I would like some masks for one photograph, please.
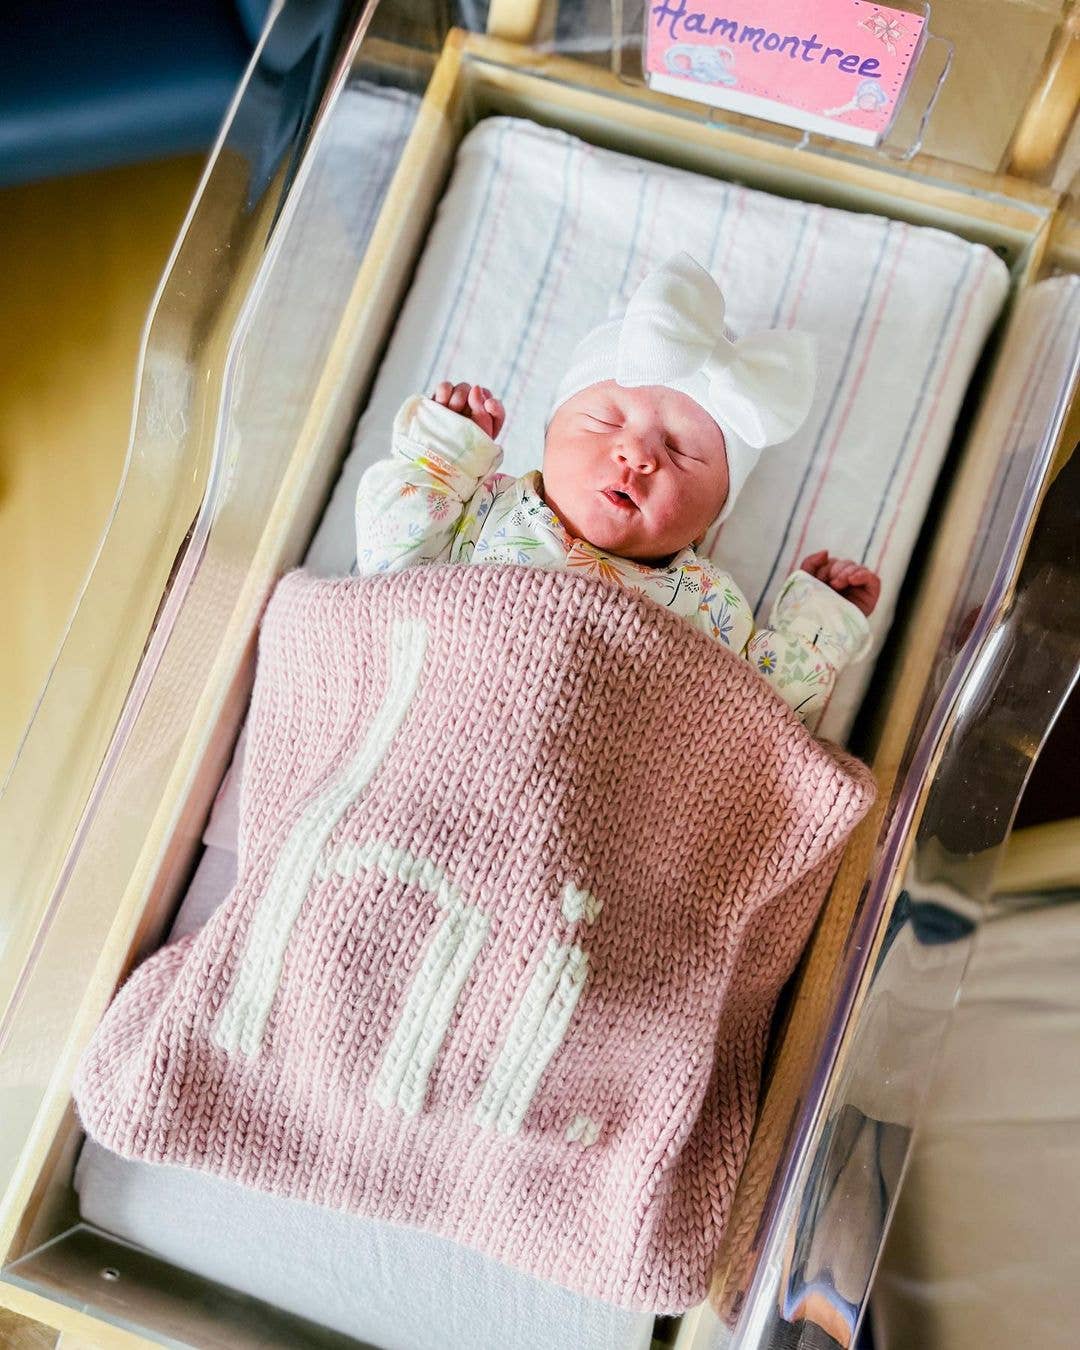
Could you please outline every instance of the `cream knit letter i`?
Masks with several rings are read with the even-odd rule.
[[[578,943],[561,944],[551,937],[514,1016],[501,1051],[488,1076],[474,1116],[478,1124],[509,1134],[518,1132],[545,1069],[562,1042],[588,976],[588,956]],[[567,881],[561,897],[561,914],[571,924],[594,924],[602,909],[602,901],[588,889]],[[586,1142],[595,1141],[595,1133]]]
[[[319,858],[332,832],[350,805],[365,791],[383,759],[416,694],[427,646],[427,629],[419,621],[398,621],[392,627],[389,642],[389,666],[386,693],[356,754],[320,796],[308,805],[290,832],[276,862],[268,888],[252,917],[247,945],[228,998],[213,1033],[213,1041],[227,1052],[255,1056],[260,1047],[265,1026],[281,977],[285,953],[295,923],[315,873]]]
[[[561,1043],[587,978],[589,958],[578,944],[560,944],[552,937],[537,965],[524,996],[511,1023],[506,1039],[485,1083],[475,1114],[476,1123],[508,1135],[518,1132],[545,1069]]]

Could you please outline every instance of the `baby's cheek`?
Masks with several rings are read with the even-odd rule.
[[[707,528],[723,508],[727,495],[726,484],[718,484],[716,480],[710,476],[697,484],[694,491],[688,499],[688,516],[692,518],[694,525],[700,529]]]
[[[655,517],[656,526],[666,534],[685,535],[688,542],[695,536],[702,522],[703,504],[700,496],[690,489],[672,495],[660,504]]]
[[[566,497],[580,494],[584,491],[590,468],[590,447],[565,440],[549,441],[545,446],[542,473],[545,483],[549,483]]]

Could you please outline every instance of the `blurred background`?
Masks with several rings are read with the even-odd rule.
[[[157,284],[196,188],[203,163],[253,50],[269,1],[199,0],[107,0],[75,6],[56,0],[4,5],[0,22],[0,251],[4,272],[0,350],[0,567],[9,656],[0,679],[0,780],[5,773],[44,681],[113,502],[125,457],[141,331]]]

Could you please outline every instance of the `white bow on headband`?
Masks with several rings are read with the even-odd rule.
[[[725,301],[713,277],[686,253],[680,251],[644,278],[623,313],[595,327],[580,341],[559,384],[547,423],[563,403],[590,385],[613,379],[623,386],[666,385],[696,400],[724,432],[729,492],[717,520],[725,521],[764,447],[790,438],[804,421],[812,404],[815,380],[814,343],[809,334],[773,329],[735,340],[724,328]]]
[[[721,426],[730,428],[754,450],[788,439],[805,420],[813,399],[815,376],[813,343],[808,334],[784,330],[762,331],[733,342],[724,331],[725,300],[712,275],[682,251],[646,276],[630,299],[619,332],[614,378],[623,386],[694,384],[693,395]]]

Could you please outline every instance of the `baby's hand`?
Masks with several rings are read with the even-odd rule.
[[[500,401],[492,396],[490,389],[465,383],[454,384],[444,380],[437,387],[432,397],[438,403],[471,420],[492,439],[496,439],[505,421],[505,412]]]
[[[864,615],[870,616],[880,597],[881,581],[877,574],[852,560],[830,559],[827,549],[806,556],[800,565],[801,569],[821,580],[856,605]]]

